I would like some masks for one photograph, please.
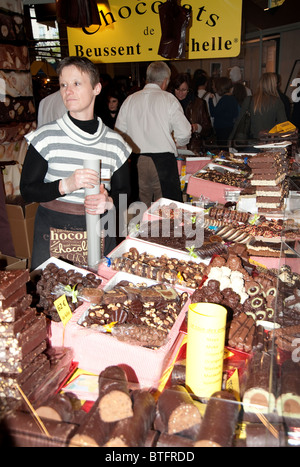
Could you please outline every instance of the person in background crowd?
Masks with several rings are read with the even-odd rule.
[[[62,60],[57,68],[63,102],[68,110],[61,118],[40,128],[26,136],[29,145],[21,174],[20,191],[25,201],[40,203],[36,214],[32,260],[32,270],[52,256],[50,239],[53,232],[62,231],[74,239],[74,233],[86,232],[86,214],[108,214],[112,207],[112,200],[117,207],[119,193],[128,193],[130,188],[127,161],[130,154],[130,148],[120,135],[106,126],[94,113],[95,98],[102,91],[98,71],[94,64],[89,59],[71,56]],[[98,172],[83,167],[84,159],[100,159],[102,168],[111,173],[110,194],[102,183],[99,194],[85,196],[85,188],[91,188],[100,182]],[[104,255],[108,254],[116,245],[116,232],[108,231],[104,241]],[[72,241],[68,239],[68,250],[79,249],[77,237],[76,244],[72,246]],[[82,234],[81,250],[83,255],[86,240]]]
[[[258,139],[260,131],[268,131],[274,127],[274,126],[287,120],[284,104],[279,96],[277,86],[277,74],[272,72],[263,73],[260,79],[256,90],[254,94],[250,105],[251,125],[251,137]]]
[[[233,84],[233,86],[237,83],[239,83],[245,86],[247,96],[251,96],[252,94],[252,93],[251,89],[246,86],[242,81],[242,77],[241,70],[238,66],[235,66],[230,69],[229,70],[229,77],[231,80]]]
[[[209,98],[209,107],[211,116],[214,118],[214,128],[216,136],[217,144],[223,147],[227,147],[228,140],[240,111],[239,105],[236,99],[232,94],[232,81],[226,77],[221,77],[216,80],[216,91],[220,98],[216,106],[214,106],[213,99]]]
[[[192,134],[191,139],[187,147],[194,152],[200,152],[203,145],[202,142],[206,137],[211,136],[212,132],[212,127],[206,101],[202,98],[198,97],[194,92],[190,90],[190,84],[189,75],[185,73],[180,73],[174,78],[171,88],[175,96],[179,101],[183,107],[184,112],[192,127]]]
[[[247,111],[250,116],[250,127],[247,136],[245,133],[242,138],[244,141],[251,140],[252,144],[259,140],[260,132],[270,131],[275,125],[286,121],[286,115],[284,105],[278,93],[277,84],[277,77],[276,73],[268,72],[263,74],[260,78],[257,88],[252,96],[247,96],[242,105],[239,116],[235,124],[232,132],[230,136],[230,140],[234,140],[241,122]]]
[[[236,99],[239,104],[240,108],[247,96],[247,92],[245,86],[241,83],[238,82],[233,84],[232,94]]]
[[[110,90],[107,95],[107,99],[106,106],[104,103],[103,108],[102,110],[101,108],[100,116],[102,120],[109,128],[114,129],[117,117],[120,107],[122,103],[120,95],[118,91],[114,90]]]
[[[146,84],[143,89],[132,94],[127,97],[120,108],[115,127],[131,145],[134,153],[139,155],[137,165],[139,188],[139,199],[149,207],[154,200],[164,197],[177,201],[182,201],[182,196],[176,158],[177,152],[177,147],[187,146],[191,136],[191,125],[185,116],[181,105],[172,93],[166,91],[170,81],[171,71],[168,65],[164,62],[152,62],[148,67],[146,73]]]
[[[39,104],[38,110],[38,114],[37,125],[39,127],[47,123],[49,123],[63,116],[67,109],[66,108],[61,96],[60,89],[42,99]]]
[[[289,99],[281,90],[281,77],[278,73],[277,75],[277,89],[279,96],[284,104],[287,120],[290,120],[291,116],[291,103]]]

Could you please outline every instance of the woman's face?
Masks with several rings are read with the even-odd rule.
[[[119,102],[117,98],[115,97],[110,97],[108,101],[108,107],[110,112],[116,112],[118,110],[118,106]]]
[[[187,96],[189,89],[188,84],[185,82],[184,82],[176,89],[175,90],[175,96],[176,96],[178,100],[183,100]]]
[[[90,78],[88,73],[83,72],[74,65],[64,67],[59,78],[60,85],[60,89],[63,101],[71,116],[79,120],[88,120],[94,118],[94,105],[96,96],[101,92],[101,85],[99,82],[93,89],[91,83]]]

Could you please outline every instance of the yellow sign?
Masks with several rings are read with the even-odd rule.
[[[69,55],[84,56],[96,63],[136,62],[164,60],[166,59],[158,54],[162,30],[159,15],[159,6],[165,2],[154,0],[109,0],[109,2],[99,3],[98,7],[101,25],[93,25],[88,28],[68,28]],[[207,0],[203,2],[196,0],[178,0],[178,4],[190,10],[191,18],[186,34],[186,50],[185,59],[196,59],[234,57],[240,54],[242,5],[242,0]]]
[[[55,307],[64,326],[66,325],[71,318],[72,317],[72,313],[66,298],[66,295],[64,294],[54,301],[54,303]]]

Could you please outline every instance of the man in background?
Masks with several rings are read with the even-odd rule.
[[[174,95],[166,91],[170,80],[171,70],[165,62],[153,62],[148,66],[146,74],[146,84],[143,89],[128,96],[121,106],[116,122],[115,129],[121,133],[124,138],[131,146],[134,154],[138,155],[137,165],[139,189],[139,200],[149,207],[153,201],[163,197],[182,202],[182,196],[176,158],[177,154],[177,148],[187,146],[191,136],[191,125],[184,115],[181,104]]]

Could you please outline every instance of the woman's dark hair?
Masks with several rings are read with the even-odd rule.
[[[222,96],[229,92],[231,89],[233,85],[231,79],[227,77],[219,77],[221,78],[217,78],[215,82],[216,92],[221,96]]]

